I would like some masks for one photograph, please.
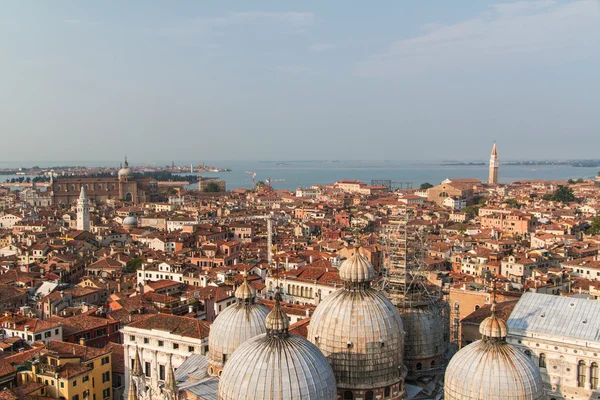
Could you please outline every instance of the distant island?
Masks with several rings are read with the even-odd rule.
[[[486,163],[482,162],[462,162],[446,161],[448,162],[443,162],[439,165],[446,166],[479,166],[486,165]]]
[[[577,167],[590,168],[595,168],[600,167],[600,160],[519,160],[515,161],[508,161],[500,163],[505,166],[548,166],[548,165]],[[441,166],[482,166],[489,164],[486,162],[468,162],[449,160],[445,160],[440,163]]]

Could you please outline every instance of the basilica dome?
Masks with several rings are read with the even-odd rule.
[[[406,308],[402,314],[402,318],[406,332],[405,344],[404,361],[405,365],[409,368],[409,373],[440,367],[443,360],[444,345],[443,332],[441,328],[443,325],[441,314],[435,312],[431,305],[428,304],[424,306],[410,307]]]
[[[266,319],[266,333],[257,336],[241,344],[224,367],[218,389],[218,400],[234,400],[247,399],[336,400],[336,386],[333,371],[325,358],[318,348],[304,338],[288,333],[288,317],[280,307],[280,296],[277,292],[275,306]]]
[[[125,218],[124,218],[122,223],[123,227],[128,228],[133,228],[137,227],[137,220],[135,216],[129,216]]]
[[[489,399],[524,400],[536,400],[545,398],[542,379],[538,368],[529,357],[515,347],[505,342],[508,331],[505,321],[495,315],[495,303],[492,307],[492,315],[481,323],[480,330],[483,338],[462,348],[450,361],[446,370],[444,388],[444,399],[449,400],[485,400]]]
[[[329,295],[318,305],[311,319],[308,331],[308,337],[326,356],[334,371],[339,391],[349,390],[356,396],[362,395],[358,391],[377,389],[387,392],[391,390],[393,398],[401,398],[404,389],[402,384],[406,371],[403,365],[404,337],[403,324],[398,310],[384,294],[370,287],[370,283],[377,274],[371,264],[356,248],[355,255],[343,262],[338,274],[344,281],[344,288]]]
[[[237,289],[235,293],[237,303],[227,308],[222,312],[218,316],[210,327],[208,360],[209,366],[208,370],[209,374],[217,376],[222,369],[227,360],[241,344],[256,336],[266,332],[265,322],[269,312],[268,308],[261,304],[255,303],[256,291],[250,285],[247,280],[247,273],[244,271],[244,281]]]
[[[118,175],[119,179],[127,179],[133,177],[133,172],[128,163],[127,160],[125,160],[122,168],[119,170]]]

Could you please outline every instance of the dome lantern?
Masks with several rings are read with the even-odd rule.
[[[271,312],[267,315],[266,322],[266,328],[268,336],[277,337],[284,337],[288,335],[289,322],[288,318],[286,314],[281,307],[280,300],[281,300],[281,296],[278,288],[277,287],[275,297],[275,304]]]
[[[247,279],[248,275],[247,271],[244,269],[243,276],[243,283],[236,289],[235,294],[236,299],[241,303],[246,304],[254,304],[256,296],[256,291],[249,283]]]
[[[367,258],[360,253],[360,245],[357,243],[354,247],[355,251],[354,255],[343,262],[339,270],[339,276],[344,282],[345,288],[351,290],[357,290],[369,288],[371,281],[375,279],[376,273],[372,265]]]

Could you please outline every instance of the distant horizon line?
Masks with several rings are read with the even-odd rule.
[[[487,159],[415,159],[294,159],[266,160],[214,159],[189,162],[189,160],[181,161],[172,160],[172,161],[159,160],[157,161],[147,160],[143,163],[136,163],[134,158],[132,163],[132,158],[128,157],[127,159],[131,166],[153,166],[150,164],[164,165],[170,165],[175,162],[175,166],[188,166],[191,164],[195,165],[219,162],[219,163],[230,162],[282,163],[297,162],[305,163],[310,162],[325,162],[329,163],[338,162],[376,162],[380,163],[393,162],[442,163],[489,163]],[[86,164],[122,164],[125,160],[124,158],[120,160],[48,160],[0,161],[0,167],[4,165],[29,164],[46,163],[66,164],[63,166],[86,166]],[[508,159],[500,160],[500,164],[503,162],[563,162],[586,161],[600,161],[600,158],[547,158],[543,159],[525,158]]]

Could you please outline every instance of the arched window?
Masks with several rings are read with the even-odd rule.
[[[422,368],[422,363],[420,362],[419,361],[416,365],[416,370],[421,370]]]
[[[577,373],[578,371],[578,387],[583,387],[585,386],[586,374],[585,370],[586,368],[585,361],[581,360],[583,361],[579,361],[578,366]]]
[[[525,355],[527,355],[530,359],[532,354],[531,351],[527,350],[526,350],[524,351]]]
[[[435,368],[435,360],[432,360],[431,363],[431,367],[432,369]]]
[[[373,400],[374,398],[374,392],[370,390],[365,393],[365,400]]]
[[[591,364],[590,371],[590,379],[591,389],[594,390],[598,390],[598,365],[595,361]]]
[[[454,309],[455,311],[459,311],[459,306],[460,308],[459,302],[455,302],[454,305]]]
[[[125,201],[129,202],[132,201],[132,194],[129,192],[128,192],[125,197]]]
[[[389,398],[391,393],[390,387],[388,386],[389,387],[385,387],[384,392],[384,396],[385,398]]]
[[[346,400],[353,400],[353,393],[350,391],[346,391],[345,390],[343,399]]]
[[[546,355],[543,353],[541,353],[539,357],[539,367],[542,368],[546,368]]]

